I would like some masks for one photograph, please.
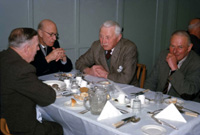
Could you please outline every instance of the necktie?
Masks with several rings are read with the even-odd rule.
[[[163,94],[167,94],[168,90],[169,82],[169,80],[167,80],[167,84],[166,82],[165,86],[163,90]],[[171,71],[168,77],[168,79],[170,75],[171,76],[176,70],[175,71]]]
[[[108,50],[106,56],[107,61],[109,58],[110,60],[111,54],[111,50]]]

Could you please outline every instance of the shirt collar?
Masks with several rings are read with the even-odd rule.
[[[187,57],[186,55],[183,59],[178,62],[178,68],[180,68],[184,61],[185,61]]]

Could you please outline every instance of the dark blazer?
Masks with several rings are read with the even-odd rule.
[[[8,124],[9,130],[13,133],[20,133],[24,135],[28,134],[29,135],[33,134],[34,130],[41,125],[36,119],[36,104],[42,106],[46,106],[54,102],[56,98],[56,94],[54,90],[50,87],[39,80],[35,73],[36,73],[35,67],[28,63],[18,55],[13,49],[9,48],[1,52],[0,53],[0,86],[1,94],[0,92],[1,100],[1,117],[5,118]]]
[[[83,71],[86,67],[90,67],[94,65],[102,65],[107,72],[109,72],[108,76],[108,80],[109,79],[115,82],[127,84],[132,84],[137,86],[138,84],[136,77],[137,54],[137,48],[135,44],[129,40],[125,39],[122,38],[115,47],[110,60],[110,68],[108,67],[107,62],[105,56],[105,50],[102,48],[99,40],[94,42],[89,50],[83,55],[79,57],[79,58],[76,62],[76,69]]]
[[[169,68],[167,61],[166,63],[166,57],[169,52],[169,50],[165,50],[164,52],[163,50],[159,56],[158,60],[153,69],[149,77],[146,79],[144,87],[150,89],[154,91],[163,91],[163,90],[168,79],[170,81],[172,86],[171,87],[168,94],[173,96],[180,97],[187,100],[191,100],[200,101],[199,95],[200,91],[200,58],[194,51],[190,51],[190,52],[180,68],[176,71],[168,78],[170,70],[170,66]]]
[[[38,50],[36,55],[35,56],[34,61],[30,63],[36,67],[36,74],[39,76],[53,73],[61,71],[66,72],[70,72],[72,70],[73,66],[71,61],[67,56],[67,63],[64,65],[62,64],[60,60],[56,62],[57,61],[52,61],[49,63],[48,64],[45,58],[45,56],[42,51],[40,47],[40,50]],[[53,47],[58,48],[60,47],[58,41],[56,40],[53,46]],[[47,54],[48,54],[52,51],[52,47],[47,47]]]
[[[194,35],[190,34],[190,38],[193,45],[192,50],[194,50],[200,57],[200,39],[199,39]]]

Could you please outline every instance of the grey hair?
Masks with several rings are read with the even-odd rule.
[[[190,36],[189,35],[186,31],[182,30],[178,30],[174,32],[173,32],[171,36],[171,38],[175,35],[182,36],[186,37],[188,41],[188,46],[190,46],[191,42]]]
[[[190,30],[200,27],[200,18],[199,21],[196,23],[188,25],[188,30]]]
[[[37,35],[37,31],[31,28],[17,28],[13,30],[12,31],[8,39],[9,45],[10,47],[19,48],[23,47],[23,46],[25,42],[29,42],[33,37]]]
[[[120,26],[117,22],[111,20],[107,20],[109,21],[105,21],[101,26],[100,29],[103,27],[108,27],[106,28],[110,27],[115,26],[115,33],[117,36],[120,35],[122,30]]]

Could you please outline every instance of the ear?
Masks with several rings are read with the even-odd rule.
[[[24,50],[24,54],[27,55],[29,54],[30,49],[29,45],[25,45],[23,49]]]
[[[119,41],[117,41],[118,43],[121,38],[122,38],[122,34],[120,34],[117,39]]]
[[[43,35],[42,30],[38,29],[38,36],[41,37],[42,37],[42,33]]]
[[[188,48],[188,52],[190,52],[193,46],[193,44],[191,43]]]

